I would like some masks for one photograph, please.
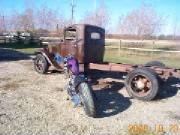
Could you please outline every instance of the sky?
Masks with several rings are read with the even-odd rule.
[[[180,22],[176,20],[180,20],[180,0],[96,0],[96,5],[97,7],[103,2],[108,10],[111,20],[110,28],[114,31],[115,31],[120,16],[124,15],[124,16],[128,13],[141,6],[142,2],[147,3],[145,4],[150,4],[156,12],[164,17],[165,19],[163,23],[163,27],[161,33],[164,34],[173,34],[174,30],[173,28],[176,23],[180,26]],[[70,18],[71,16],[71,4],[72,0],[0,0],[0,11],[3,11],[5,15],[9,15],[13,12],[16,11],[20,13],[24,11],[27,7],[31,7],[40,8],[43,6],[45,6],[51,9],[55,9],[59,11],[59,13],[63,14],[67,17],[65,18]],[[94,11],[95,9],[95,0],[74,0],[75,7],[74,10],[74,14],[75,22],[79,22],[84,16],[87,11]]]

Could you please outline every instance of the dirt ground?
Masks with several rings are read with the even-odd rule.
[[[103,135],[122,134],[129,134],[129,128],[133,125],[146,124],[150,131],[154,131],[154,126],[162,124],[164,128],[163,132],[168,133],[172,124],[179,126],[179,133],[180,131],[180,90],[179,80],[171,78],[161,89],[158,95],[154,101],[148,102],[139,101],[135,99],[130,99],[123,84],[123,75],[118,73],[100,72],[96,71],[92,72],[92,76],[96,81],[92,85],[98,100],[97,99],[98,109],[98,114],[97,118],[91,118],[86,116],[82,107],[73,108],[74,105],[71,100],[68,100],[68,96],[63,88],[67,82],[64,75],[58,72],[51,71],[44,75],[36,73],[33,68],[33,62],[29,56],[22,55],[18,53],[18,57],[14,58],[17,52],[11,51],[12,55],[3,55],[1,48],[0,59],[0,131],[0,135],[16,135],[27,134],[39,135],[74,134],[83,134],[92,135],[99,134]]]

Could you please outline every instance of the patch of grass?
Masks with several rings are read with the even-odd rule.
[[[124,49],[120,50],[114,49],[106,49],[104,59],[105,62],[125,63],[128,64],[146,64],[147,62],[154,61],[160,61],[164,63],[167,67],[176,68],[180,68],[180,62],[179,53],[172,53],[154,52],[147,52],[132,50],[128,50]]]
[[[116,42],[106,42],[105,45],[108,46],[119,46],[120,43]]]
[[[27,48],[23,49],[14,49],[17,51],[29,54],[33,54],[36,50],[43,49],[41,48]]]

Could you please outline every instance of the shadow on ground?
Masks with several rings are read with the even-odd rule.
[[[180,79],[172,77],[170,77],[160,88],[158,95],[156,96],[155,100],[159,100],[169,98],[175,96],[178,92],[179,89],[180,91],[180,84],[179,86],[180,82]]]
[[[125,97],[120,93],[119,92],[124,86],[123,82],[120,82],[108,80],[108,81],[102,79],[108,78],[110,79],[112,78],[122,80],[123,76],[122,74],[115,72],[107,72],[101,71],[93,70],[89,72],[92,78],[92,82],[93,88],[97,89],[94,91],[97,98],[98,115],[97,118],[101,118],[108,117],[119,114],[120,113],[128,109],[131,105],[132,104],[129,98],[127,97]]]
[[[13,50],[12,49],[0,48],[0,62],[5,61],[11,61],[26,60],[31,59],[30,55],[28,54],[27,54]]]
[[[118,92],[124,85],[120,83],[114,82],[109,82],[107,87],[95,91],[95,94],[97,98],[98,113],[98,117],[96,118],[100,118],[109,117],[118,114],[128,109],[132,103],[128,97],[124,97],[123,95]]]
[[[50,70],[46,73],[49,74],[64,74],[64,71],[61,71],[54,69]]]

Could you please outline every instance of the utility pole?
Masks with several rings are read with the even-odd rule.
[[[96,14],[96,0],[94,0],[94,11]]]
[[[6,32],[6,28],[4,14],[3,16],[3,25],[4,29],[3,27],[3,32]]]
[[[94,0],[94,22],[96,22],[97,15],[96,10],[96,0]]]
[[[71,22],[73,25],[73,21],[74,9],[74,0],[72,0],[72,16],[71,20],[72,18]]]

